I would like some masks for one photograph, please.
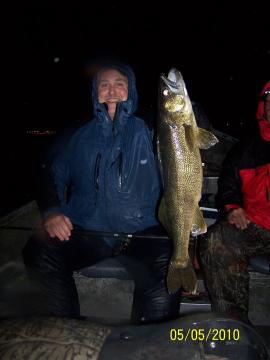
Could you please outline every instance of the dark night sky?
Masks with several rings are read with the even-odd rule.
[[[39,0],[35,4],[24,2],[23,8],[19,9],[9,17],[9,25],[11,35],[8,70],[11,85],[8,94],[9,100],[12,104],[10,115],[13,120],[19,118],[18,127],[25,128],[31,126],[60,126],[73,120],[87,117],[90,111],[89,78],[92,63],[100,57],[111,55],[132,65],[137,75],[141,109],[155,108],[158,76],[162,72],[167,72],[173,65],[182,72],[192,99],[198,101],[204,108],[215,128],[237,135],[254,116],[258,93],[264,82],[270,78],[269,11],[264,3],[258,1],[250,5],[244,5],[238,10],[227,2],[225,6],[219,3],[196,5],[195,1],[187,5],[179,1],[177,7],[166,0],[166,5],[136,5],[136,2],[116,1],[105,3],[100,1],[96,4],[80,5],[79,1],[70,5],[61,5]]]
[[[263,83],[270,78],[269,9],[258,1],[243,6],[238,10],[227,3],[223,6],[219,1],[209,6],[205,1],[198,5],[190,0],[188,5],[178,1],[177,7],[164,0],[162,5],[140,5],[133,1],[112,1],[107,5],[102,0],[95,4],[89,0],[87,6],[78,0],[71,5],[41,0],[31,2],[24,0],[19,7],[15,2],[9,2],[10,9],[1,12],[2,35],[1,58],[4,62],[1,75],[2,97],[5,107],[1,106],[0,159],[1,167],[0,214],[4,214],[35,197],[37,173],[43,156],[54,136],[27,136],[26,129],[49,127],[58,130],[89,117],[91,106],[89,79],[92,65],[102,56],[113,56],[130,64],[134,69],[137,77],[140,105],[139,114],[155,113],[159,73],[168,71],[173,66],[178,68],[183,74],[191,99],[200,103],[215,128],[238,137],[253,123],[258,95]]]

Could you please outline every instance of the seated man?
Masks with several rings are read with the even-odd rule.
[[[30,275],[45,287],[48,295],[50,314],[55,316],[78,317],[80,313],[77,291],[72,275],[74,270],[89,266],[114,254],[119,246],[118,242],[113,236],[89,235],[89,231],[117,233],[133,233],[138,232],[160,234],[161,228],[155,216],[156,209],[160,194],[160,182],[150,133],[144,121],[134,115],[137,105],[137,94],[134,75],[129,66],[122,64],[112,64],[100,67],[93,81],[92,95],[94,118],[75,132],[65,146],[54,159],[48,177],[42,207],[45,231],[32,237],[28,242],[23,252],[24,261]],[[179,292],[173,295],[167,293],[165,277],[172,250],[171,240],[144,238],[132,240],[129,250],[131,261],[125,263],[135,280],[134,309],[134,320],[138,322],[147,322],[158,321],[177,316],[179,311]]]
[[[223,217],[208,230],[207,241],[201,241],[201,259],[204,267],[206,283],[211,297],[213,311],[226,313],[237,319],[248,322],[249,284],[249,275],[247,269],[250,258],[257,255],[270,253],[270,81],[268,81],[261,93],[256,116],[258,121],[259,131],[250,138],[235,145],[225,159],[219,180],[217,197],[218,207],[222,212]]]

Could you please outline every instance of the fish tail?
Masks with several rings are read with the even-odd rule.
[[[167,276],[167,286],[169,294],[172,294],[176,292],[181,288],[185,290],[194,294],[197,292],[197,278],[193,267],[190,260],[185,268],[180,268],[173,262],[170,263]]]

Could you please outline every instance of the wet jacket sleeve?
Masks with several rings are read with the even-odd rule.
[[[69,182],[69,168],[67,159],[62,154],[52,161],[48,161],[42,164],[42,168],[40,172],[40,177],[38,194],[37,199],[38,205],[41,212],[44,217],[45,217],[52,213],[56,213],[61,212],[61,207],[64,203],[66,199],[66,194]]]
[[[237,148],[236,148],[229,152],[224,161],[221,173],[219,177],[218,184],[218,192],[216,198],[217,207],[222,211],[229,210],[233,208],[242,207],[243,203],[243,199],[241,189],[241,180],[239,174],[239,172]]]

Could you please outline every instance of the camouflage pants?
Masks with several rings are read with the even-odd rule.
[[[247,268],[250,258],[257,255],[270,254],[270,231],[263,229],[251,222],[245,230],[240,230],[226,221],[222,220],[210,227],[206,239],[202,239],[200,246],[200,252],[206,283],[212,303],[212,310],[217,312],[226,313],[234,317],[239,318],[245,321],[248,320],[249,286],[249,276]]]

